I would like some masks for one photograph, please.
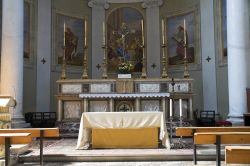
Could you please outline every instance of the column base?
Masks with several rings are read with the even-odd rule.
[[[22,116],[14,116],[12,119],[12,128],[26,128],[31,127],[30,124],[31,123],[26,123],[24,117]]]
[[[232,124],[232,126],[243,126],[244,125],[244,121],[242,116],[238,117],[240,116],[235,117],[231,116],[229,116],[227,120],[228,122],[229,120]]]

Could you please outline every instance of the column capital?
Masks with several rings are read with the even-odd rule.
[[[144,0],[141,6],[143,7],[141,8],[149,8],[158,7],[162,5],[163,4],[163,0]]]
[[[92,8],[101,8],[108,9],[110,5],[108,5],[110,4],[103,0],[91,0],[88,2],[88,6]]]

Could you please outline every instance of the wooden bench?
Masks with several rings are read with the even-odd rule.
[[[225,149],[225,163],[228,164],[250,164],[250,146],[226,146]]]
[[[195,145],[208,144],[215,144],[216,146],[216,165],[219,166],[221,165],[220,158],[221,160],[221,144],[250,144],[250,132],[203,132],[199,133],[195,133],[194,136],[194,143]]]
[[[176,130],[176,136],[185,137],[193,137],[194,139],[194,133],[211,132],[250,132],[250,127],[243,126],[240,126],[236,127],[177,127]],[[193,159],[195,166],[197,163],[197,155],[196,144],[193,144]]]
[[[31,142],[32,141],[31,134],[29,133],[0,133],[0,143],[1,145],[5,145],[5,166],[10,166],[10,145],[13,144],[26,144]]]
[[[33,138],[40,138],[40,165],[43,165],[43,140],[45,137],[48,138],[55,137],[59,137],[59,129],[57,128],[22,128],[18,129],[0,129],[0,133],[30,133],[30,136]]]

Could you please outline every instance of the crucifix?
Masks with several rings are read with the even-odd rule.
[[[123,104],[122,108],[119,109],[119,111],[126,112],[130,110],[130,108],[125,104]]]

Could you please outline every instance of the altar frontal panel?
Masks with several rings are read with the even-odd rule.
[[[154,128],[149,128],[121,129],[100,129],[96,128],[92,129],[92,148],[158,148],[158,128],[156,127]]]

